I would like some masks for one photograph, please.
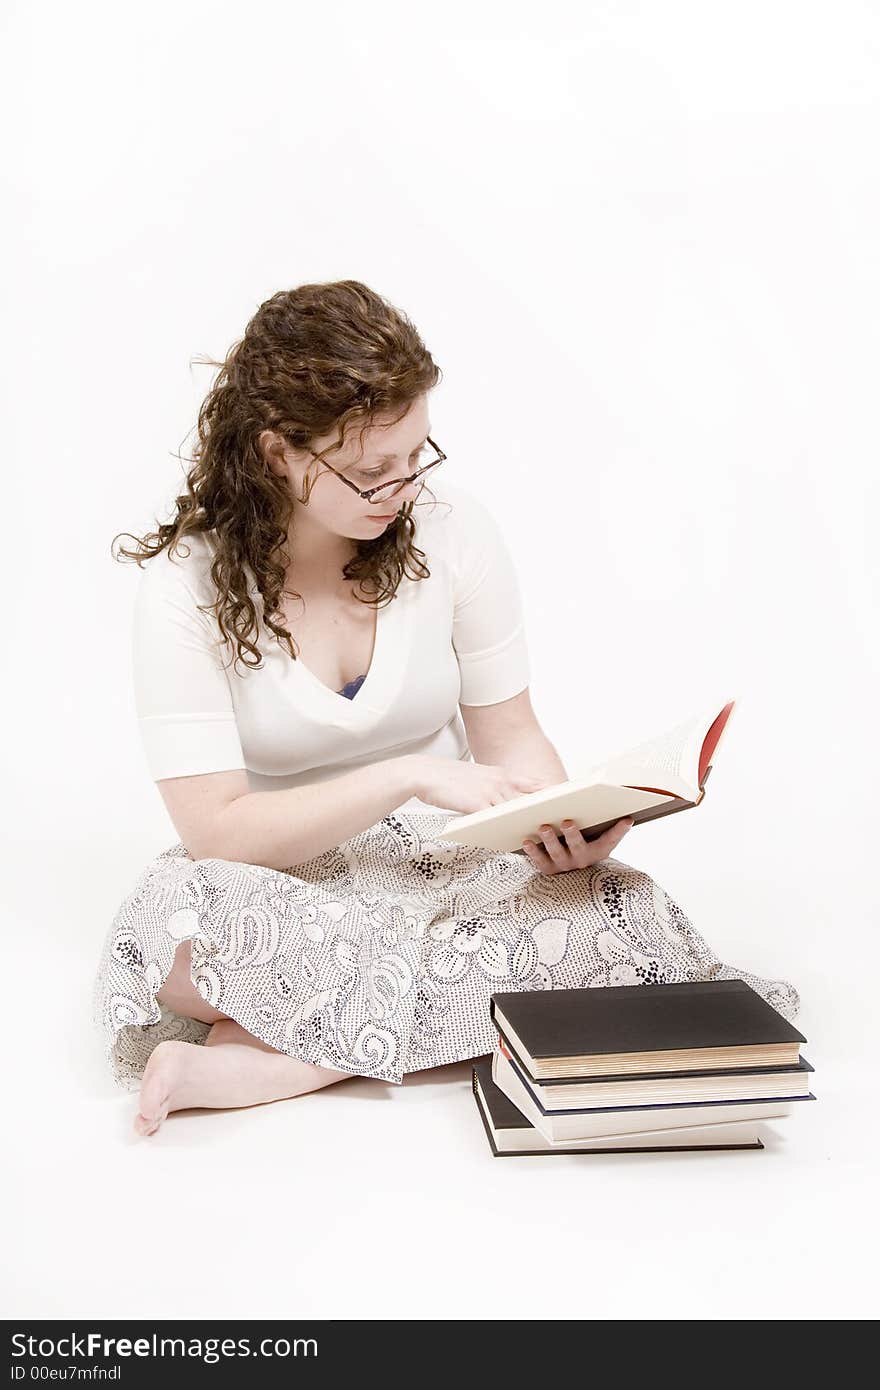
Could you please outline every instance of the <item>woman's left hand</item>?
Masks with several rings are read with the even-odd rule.
[[[559,833],[549,825],[542,825],[540,830],[542,845],[530,838],[524,839],[522,847],[528,858],[542,873],[552,875],[590,866],[609,856],[634,822],[632,817],[625,817],[614,824],[597,839],[588,842],[573,820],[562,821],[561,826],[564,841],[560,839]]]

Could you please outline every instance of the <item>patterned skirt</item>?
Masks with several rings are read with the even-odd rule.
[[[137,1089],[152,1048],[169,1037],[202,1044],[211,1025],[176,1014],[155,997],[170,972],[178,944],[191,939],[192,980],[203,999],[274,1049],[311,1063],[399,1084],[405,1074],[490,1053],[496,1041],[488,1003],[495,992],[742,978],[790,1022],[799,1013],[799,994],[786,980],[767,980],[720,961],[674,900],[648,874],[613,858],[567,873],[544,875],[522,854],[471,848],[431,838],[450,820],[448,811],[397,811],[320,856],[284,870],[216,858],[193,860],[178,842],[149,862],[109,926],[94,983],[92,1008],[115,1082],[125,1090]]]

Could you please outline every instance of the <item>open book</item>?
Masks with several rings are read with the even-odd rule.
[[[561,821],[573,818],[587,839],[595,839],[622,818],[631,816],[637,824],[700,804],[712,763],[736,701],[730,701],[718,712],[717,707],[698,715],[592,769],[586,776],[520,795],[473,813],[455,815],[434,838],[492,850],[517,851],[528,836],[541,843],[540,825],[553,824],[564,844]]]

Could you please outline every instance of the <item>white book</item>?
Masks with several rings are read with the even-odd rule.
[[[697,1130],[709,1129],[719,1133],[718,1127],[733,1122],[740,1124],[785,1117],[791,1113],[792,1102],[779,1100],[691,1105],[657,1105],[548,1114],[542,1110],[513,1062],[496,1049],[492,1056],[492,1076],[497,1086],[551,1145],[605,1137],[687,1130],[691,1133]],[[696,1143],[714,1141],[695,1139]]]
[[[513,1107],[519,1122],[513,1124],[499,1112],[499,1099],[507,1105],[509,1100],[495,1085],[481,1065],[473,1069],[472,1080],[473,1091],[494,1151],[496,1155],[595,1153],[662,1149],[669,1152],[686,1151],[692,1148],[731,1148],[760,1150],[764,1148],[757,1125],[750,1123],[727,1123],[706,1127],[682,1128],[576,1141],[566,1144],[552,1144]]]
[[[731,700],[719,711],[717,705],[591,769],[586,775],[508,799],[500,803],[469,814],[455,814],[434,838],[497,851],[519,851],[525,838],[534,837],[541,844],[540,825],[550,823],[561,833],[561,821],[572,818],[588,839],[595,839],[622,818],[631,816],[637,824],[698,805],[703,800],[706,780],[736,702]]]

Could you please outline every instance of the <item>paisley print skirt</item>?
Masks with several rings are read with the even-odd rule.
[[[648,874],[613,858],[563,874],[544,875],[521,853],[477,849],[431,839],[449,820],[448,811],[397,811],[318,857],[284,870],[216,858],[193,860],[178,842],[149,861],[108,928],[94,984],[92,1010],[116,1084],[136,1090],[152,1048],[169,1037],[202,1044],[211,1025],[176,1014],[156,999],[181,941],[192,939],[192,979],[202,998],[271,1047],[310,1063],[397,1083],[410,1072],[488,1054],[496,1043],[488,1005],[493,992],[742,978],[790,1022],[800,1010],[798,991],[785,980],[767,980],[720,961],[674,900]]]

